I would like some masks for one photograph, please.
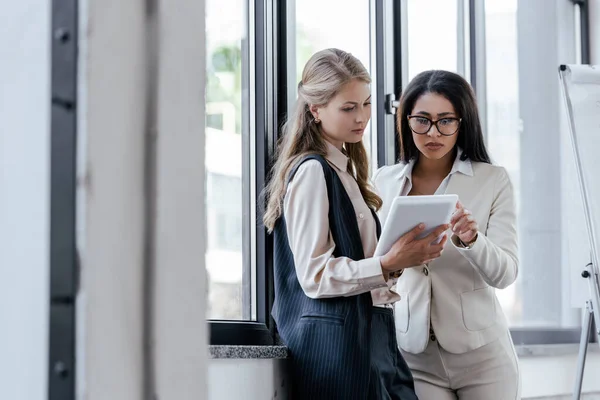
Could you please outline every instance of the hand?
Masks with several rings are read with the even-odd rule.
[[[478,230],[478,225],[471,213],[471,212],[464,208],[460,201],[456,204],[456,211],[452,217],[450,224],[452,228],[452,231],[463,243],[468,244],[472,243],[477,238]]]
[[[416,239],[418,235],[422,233],[425,225],[421,224],[401,237],[381,259],[382,270],[388,273],[407,268],[416,267],[440,257],[444,246],[447,240],[447,235],[444,235],[441,241],[437,244],[433,243],[440,236],[449,228],[448,224],[439,226],[431,233],[422,239]]]

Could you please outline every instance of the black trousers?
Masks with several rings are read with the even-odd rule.
[[[411,371],[398,349],[394,323],[393,310],[389,308],[373,307],[373,314],[371,328],[371,348],[372,370],[369,400],[418,400],[414,387],[414,383]]]

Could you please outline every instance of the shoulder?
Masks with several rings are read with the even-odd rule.
[[[372,180],[376,186],[379,182],[384,182],[389,179],[398,177],[408,164],[404,162],[400,162],[393,165],[384,166],[377,169],[373,175]]]
[[[480,177],[488,179],[490,178],[503,180],[508,179],[508,173],[505,167],[486,163],[484,162],[471,162],[472,166],[474,175]]]
[[[496,192],[500,191],[504,188],[512,189],[512,184],[510,177],[506,168],[502,166],[496,165],[480,162],[472,162],[473,171],[475,178],[479,181],[493,182],[496,189]]]
[[[308,180],[316,183],[315,179],[316,180],[325,180],[324,171],[323,167],[320,161],[316,159],[309,159],[305,160],[302,160],[292,168],[292,171],[290,175],[290,183]]]

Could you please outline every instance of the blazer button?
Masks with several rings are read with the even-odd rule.
[[[423,274],[426,276],[428,276],[429,272],[427,267],[423,267]]]
[[[364,214],[362,213],[360,213],[359,216],[360,219],[363,219],[364,218]]]

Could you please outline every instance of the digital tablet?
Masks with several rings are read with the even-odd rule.
[[[458,196],[453,194],[448,195],[412,196],[399,196],[394,199],[389,212],[377,246],[375,251],[374,256],[381,256],[387,253],[398,239],[421,223],[425,223],[425,230],[418,238],[424,237],[431,233],[436,227],[445,224],[449,224],[452,216],[456,209],[456,205],[458,201]],[[439,243],[442,238],[441,236],[434,242]]]

